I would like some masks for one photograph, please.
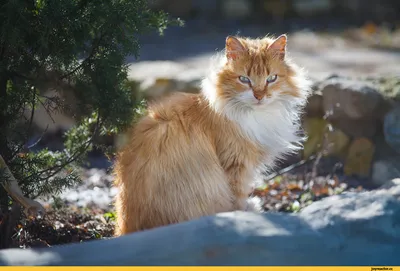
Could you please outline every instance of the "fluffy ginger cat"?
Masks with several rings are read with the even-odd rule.
[[[282,35],[277,38],[266,37],[261,39],[253,39],[230,36],[226,38],[225,50],[217,55],[212,62],[210,71],[203,81],[201,94],[176,93],[149,107],[147,115],[140,120],[129,133],[127,142],[118,155],[115,166],[115,184],[119,189],[115,204],[117,217],[116,236],[189,220],[209,215],[236,210],[247,210],[253,183],[262,172],[271,168],[275,162],[286,154],[300,149],[302,137],[298,134],[300,114],[308,96],[310,84],[302,70],[289,61],[286,55],[287,35]]]

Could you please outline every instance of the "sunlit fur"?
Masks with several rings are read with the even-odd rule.
[[[308,95],[309,83],[302,71],[288,60],[287,53],[283,60],[270,46],[275,39],[266,37],[262,39],[251,39],[237,38],[244,50],[233,53],[234,57],[227,51],[221,52],[213,58],[211,68],[202,85],[202,93],[198,94],[177,93],[149,107],[148,114],[132,128],[128,142],[118,155],[115,166],[115,185],[120,189],[116,199],[117,225],[115,234],[119,235],[185,221],[216,213],[237,210],[246,210],[254,200],[247,200],[254,182],[262,171],[273,166],[274,162],[285,154],[300,149],[301,138],[297,135],[299,128],[299,115]],[[266,77],[276,73],[279,78],[273,83],[266,85]],[[239,81],[238,76],[248,76],[252,82],[252,87]]]

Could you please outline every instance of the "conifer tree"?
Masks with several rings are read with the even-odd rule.
[[[93,140],[98,137],[117,133],[133,120],[138,102],[127,79],[126,56],[138,56],[139,50],[138,35],[151,31],[162,31],[169,25],[182,23],[178,20],[170,20],[166,13],[150,10],[146,0],[106,0],[102,1],[82,0],[2,0],[0,6],[0,154],[17,180],[25,196],[32,198],[47,194],[55,194],[80,181],[73,167],[83,161],[89,150],[102,147]],[[33,131],[32,121],[37,105],[43,106],[49,115],[62,111],[73,113],[79,117],[79,124],[65,134],[64,151],[50,151],[46,149],[34,152],[27,143]],[[72,94],[78,103],[72,107],[65,100],[58,97],[46,97],[43,93],[50,88],[64,94]],[[0,202],[3,219],[12,202],[0,185]],[[4,235],[0,228],[0,238],[4,248]],[[7,182],[6,178],[0,173],[0,182]]]

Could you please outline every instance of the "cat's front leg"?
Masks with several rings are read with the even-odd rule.
[[[262,202],[260,198],[252,196],[249,196],[253,190],[253,185],[252,187],[254,175],[250,171],[246,171],[244,167],[237,166],[227,172],[233,196],[233,210],[238,210],[254,212],[262,212]]]
[[[227,172],[228,177],[230,184],[231,191],[233,195],[233,210],[241,210],[245,211],[248,210],[248,201],[249,195],[251,191],[251,178],[248,173],[243,166],[237,165],[231,168]]]

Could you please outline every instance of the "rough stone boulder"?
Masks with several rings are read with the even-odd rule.
[[[5,265],[284,265],[288,266],[299,265],[400,265],[400,259],[400,186],[394,182],[392,187],[363,193],[346,193],[326,198],[307,207],[298,214],[234,212],[221,214],[187,222],[111,239],[33,250],[12,249],[0,251],[0,264]]]
[[[385,115],[384,124],[384,134],[386,142],[398,153],[400,154],[400,106],[399,106],[390,111]]]
[[[392,179],[400,177],[400,81],[398,77],[380,77],[356,78],[333,75],[323,80],[314,82],[312,94],[307,103],[303,120],[303,126],[309,138],[304,145],[303,158],[307,158],[319,151],[323,151],[329,155],[340,159],[344,165],[344,174],[348,176],[355,176],[369,179],[368,186],[379,186]]]
[[[329,120],[340,129],[351,136],[361,137],[363,136],[370,137],[375,135],[378,121],[382,115],[381,111],[383,104],[383,98],[382,96],[374,85],[364,80],[357,80],[340,77],[333,77],[322,84],[321,87],[323,95],[323,104],[324,112],[328,114]]]

